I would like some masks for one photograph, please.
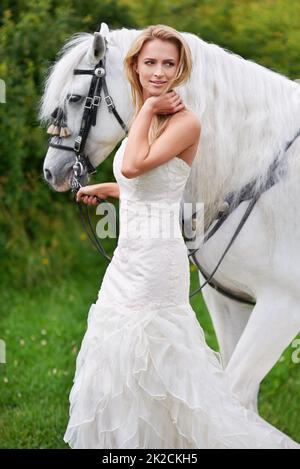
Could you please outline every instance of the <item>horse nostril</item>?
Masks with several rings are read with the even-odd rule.
[[[45,170],[44,168],[44,176],[45,180],[49,183],[54,182],[52,181],[53,177],[50,170],[46,168]]]

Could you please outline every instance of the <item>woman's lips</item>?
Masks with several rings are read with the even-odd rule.
[[[151,81],[149,82],[155,86],[161,86],[165,84],[167,82],[155,82]]]

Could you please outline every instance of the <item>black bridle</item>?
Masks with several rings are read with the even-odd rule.
[[[119,115],[115,107],[112,97],[109,95],[105,77],[106,73],[105,66],[105,56],[96,65],[93,70],[74,69],[74,75],[92,75],[89,91],[85,99],[84,109],[78,136],[75,139],[73,147],[61,144],[61,138],[58,137],[58,141],[54,142],[51,136],[49,146],[59,150],[75,152],[76,160],[73,166],[73,172],[70,182],[72,192],[76,194],[82,185],[81,182],[86,175],[95,173],[96,169],[92,164],[88,156],[85,152],[85,148],[87,140],[91,127],[96,125],[97,119],[97,112],[102,100],[101,93],[103,89],[105,103],[108,107],[109,112],[113,113],[127,136],[128,128]],[[91,223],[88,209],[85,205],[87,223],[85,220],[81,204],[78,203],[81,221],[93,245],[107,260],[112,261],[105,251],[94,231]],[[55,120],[55,124],[59,127],[66,123],[65,113],[63,109],[60,107],[55,109],[52,116]],[[96,197],[99,203],[108,201]],[[90,234],[88,228],[92,231]]]
[[[49,146],[61,150],[74,152],[76,156],[76,161],[73,167],[74,174],[72,190],[78,191],[81,185],[77,185],[79,177],[88,174],[94,174],[96,170],[90,161],[89,157],[84,152],[87,140],[91,127],[96,125],[97,119],[97,112],[102,100],[101,93],[103,87],[104,99],[110,112],[112,112],[123,129],[126,135],[128,134],[128,128],[119,115],[116,109],[112,98],[108,92],[105,76],[106,75],[105,64],[105,56],[95,66],[94,70],[74,69],[73,75],[92,75],[89,91],[85,99],[84,109],[78,136],[75,139],[73,146],[62,145],[61,143],[55,143],[50,138]],[[57,108],[54,112],[55,116],[59,110],[61,116],[60,119],[64,120],[64,113],[61,108]]]

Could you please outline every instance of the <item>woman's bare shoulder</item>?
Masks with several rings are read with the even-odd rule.
[[[197,127],[201,128],[201,123],[199,118],[195,112],[190,109],[185,108],[185,109],[176,113],[172,116],[171,121],[173,120],[182,119],[189,122],[189,123],[193,124]]]

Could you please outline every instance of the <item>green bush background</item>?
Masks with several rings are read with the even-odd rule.
[[[300,78],[300,5],[298,0],[283,1],[205,0],[178,1],[164,0],[112,0],[92,1],[67,0],[63,2],[51,0],[2,0],[0,7],[0,78],[6,83],[6,103],[0,104],[0,296],[0,339],[5,340],[7,348],[7,364],[0,364],[0,447],[64,447],[62,436],[67,417],[67,395],[70,389],[77,351],[85,328],[88,305],[95,300],[107,263],[95,254],[82,230],[71,194],[56,194],[43,182],[42,165],[47,146],[47,136],[37,120],[38,107],[47,70],[65,41],[76,32],[94,32],[103,20],[112,28],[125,27],[138,28],[157,23],[166,23],[179,30],[195,33],[208,42],[212,42],[292,78]],[[263,383],[260,401],[261,415],[300,441],[299,406],[299,366],[291,363],[291,346]],[[192,304],[206,332],[208,343],[216,348],[216,341],[208,314],[198,297]],[[101,177],[95,176],[93,182],[113,181],[112,154],[102,166]],[[191,271],[193,289],[197,286],[196,272]],[[106,247],[111,254],[116,243],[107,241]]]

